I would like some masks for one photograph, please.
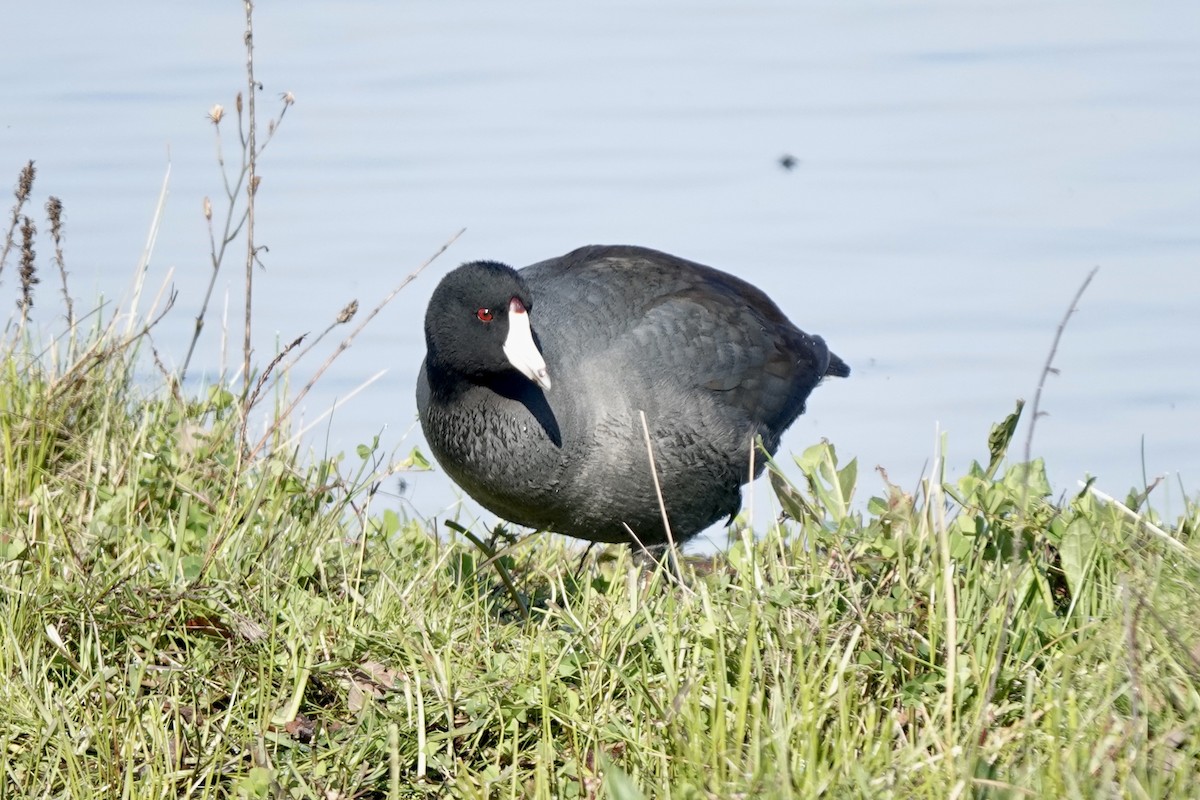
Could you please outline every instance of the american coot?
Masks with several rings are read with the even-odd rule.
[[[741,508],[740,486],[749,480],[750,453],[756,436],[773,454],[785,429],[803,412],[808,395],[825,375],[847,377],[850,369],[819,337],[798,330],[760,289],[724,272],[650,249],[631,246],[591,246],[517,270],[493,261],[468,262],[445,276],[432,294],[425,320],[427,355],[416,386],[419,414],[426,440],[445,471],[480,504],[511,522],[594,541],[662,545],[667,539],[653,477],[656,473],[675,542],[681,542]],[[648,430],[656,467],[652,474],[644,430]]]

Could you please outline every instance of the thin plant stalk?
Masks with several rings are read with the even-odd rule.
[[[127,337],[133,330],[138,320],[138,307],[143,289],[146,276],[159,232],[168,195],[171,171],[171,164],[169,160],[152,219],[146,242],[135,271],[133,292],[129,310],[129,316],[126,332]]]
[[[13,192],[16,200],[11,212],[9,226],[3,241],[3,248],[0,252],[0,275],[2,275],[9,253],[14,245],[15,234],[20,224],[23,208],[31,193],[36,173],[35,163],[31,159],[20,172],[17,185]]]
[[[291,91],[281,94],[282,106],[278,115],[268,123],[266,134],[252,159],[248,149],[248,138],[243,123],[243,96],[239,91],[235,101],[241,157],[241,162],[232,181],[227,168],[219,125],[225,117],[225,108],[219,104],[214,105],[206,116],[214,127],[217,164],[220,170],[226,206],[219,240],[213,225],[213,204],[210,198],[204,197],[203,210],[209,235],[211,274],[195,322],[191,339],[179,373],[180,383],[185,379],[205,324],[207,313],[227,250],[247,224],[249,209],[240,207],[238,200],[249,176],[251,162],[257,163],[257,158],[263,154],[281,125],[288,108],[296,101]]]
[[[1040,401],[1047,377],[1051,374],[1057,374],[1058,370],[1052,365],[1063,334],[1071,317],[1075,312],[1082,296],[1099,270],[1098,265],[1090,271],[1076,292],[1068,308],[1058,326],[1045,362],[1034,397],[1032,408],[1032,413],[1025,443],[1024,459],[1027,464],[1031,459],[1032,442],[1037,421],[1043,412],[1040,411]]]
[[[30,311],[33,305],[33,286],[40,282],[37,276],[36,261],[36,254],[33,246],[36,229],[31,219],[27,216],[23,216],[21,227],[21,240],[20,271],[21,295],[18,301],[18,307],[20,311],[20,327],[24,328]]]
[[[432,255],[405,278],[371,310],[355,329],[340,343],[337,348],[318,369],[314,375],[296,396],[282,413],[278,414],[273,422],[251,451],[248,457],[252,460],[263,449],[277,431],[284,420],[288,419],[296,407],[314,386],[331,364],[346,350],[350,347],[354,340],[370,321],[404,288],[410,283],[427,267],[443,253],[465,232],[465,227],[453,235]]]
[[[76,326],[73,301],[69,291],[62,244],[63,234],[63,203],[58,197],[50,196],[45,206],[50,227],[50,232],[55,251],[53,261],[60,275],[62,290],[66,311],[69,333],[73,341],[75,336]]]
[[[256,106],[257,84],[254,75],[253,46],[253,0],[245,0],[246,28],[244,37],[246,48],[246,72],[248,83],[247,109],[248,113],[246,151],[249,157],[247,174],[246,243],[245,312],[243,350],[243,372],[244,390],[247,398],[250,394],[251,378],[252,298],[254,265],[256,260],[255,229],[255,199],[259,181],[257,174],[256,119]]]

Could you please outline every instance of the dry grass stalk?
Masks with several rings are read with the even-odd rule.
[[[169,192],[171,172],[171,164],[169,159],[145,244],[136,267],[133,286],[127,314],[126,335],[131,336],[141,317],[139,309],[147,275],[160,229]],[[146,316],[151,316],[153,312],[147,312]]]
[[[354,318],[357,313],[359,306],[357,299],[350,301],[339,313],[334,322],[332,323],[308,344],[293,360],[289,366],[289,369],[300,361],[321,341],[337,326],[345,324]]]
[[[4,239],[3,248],[0,252],[0,275],[2,275],[10,251],[14,245],[15,234],[21,221],[23,207],[29,198],[36,174],[36,167],[31,159],[19,174],[18,182],[14,192],[16,200],[11,212],[10,223]]]
[[[264,388],[275,369],[286,356],[299,346],[304,340],[305,336],[302,335],[291,342],[280,352],[276,355],[263,371],[256,382],[253,390],[249,395],[245,405],[247,410],[252,408],[258,401]],[[244,450],[249,422],[249,413],[242,415],[241,433],[242,448]]]
[[[1040,410],[1040,402],[1043,389],[1049,375],[1058,373],[1058,369],[1052,365],[1063,334],[1071,317],[1076,311],[1080,300],[1100,268],[1095,266],[1088,274],[1079,287],[1057,328],[1041,374],[1032,405],[1032,414],[1025,444],[1024,459],[1026,463],[1032,461],[1032,443],[1036,424],[1041,415],[1045,413]]]
[[[224,156],[220,126],[226,115],[224,107],[219,104],[213,106],[205,116],[214,126],[217,163],[221,173],[226,204],[220,237],[213,226],[214,209],[211,198],[204,197],[201,209],[209,232],[211,276],[196,318],[191,341],[179,372],[179,382],[184,380],[203,328],[220,269],[228,248],[248,224],[250,212],[262,177],[256,174],[251,177],[251,166],[257,171],[257,160],[264,152],[280,126],[288,108],[295,103],[295,97],[290,91],[280,94],[282,104],[278,116],[269,121],[266,138],[251,151],[247,124],[244,112],[243,95],[239,92],[235,99],[239,140],[242,155],[240,165],[232,180]],[[247,205],[243,208],[238,202],[245,184]],[[243,376],[248,366],[243,362]],[[257,85],[251,76],[252,85]]]
[[[248,178],[246,200],[246,254],[244,335],[243,346],[243,371],[244,391],[248,401],[250,393],[252,345],[251,341],[253,276],[257,253],[255,242],[255,201],[260,179],[257,173],[256,117],[255,108],[258,85],[254,76],[253,49],[253,0],[245,0],[246,26],[244,38],[246,49],[246,73],[248,84],[248,114],[247,137],[245,150],[249,155],[247,173]]]
[[[62,280],[62,300],[67,308],[67,327],[73,332],[76,325],[76,319],[74,319],[74,303],[71,299],[71,291],[67,287],[67,271],[66,262],[62,256],[62,201],[52,195],[46,202],[46,216],[50,223],[50,237],[54,242],[54,265],[59,268],[59,276]]]
[[[73,302],[69,292],[67,276],[62,246],[63,232],[63,205],[61,199],[51,195],[45,206],[50,227],[50,233],[55,249],[53,261],[58,270],[61,280],[63,297],[67,313],[68,327],[72,332],[75,328],[75,319]]]
[[[461,236],[465,229],[460,229],[431,256],[411,273],[375,306],[353,331],[343,340],[291,402],[284,411],[277,415],[269,429],[254,447],[249,456],[252,460],[262,450],[275,434],[284,420],[289,419],[293,411],[318,381],[331,364],[346,350],[350,347],[354,340],[365,327],[399,292],[416,278],[423,270],[443,253]],[[348,309],[343,309],[343,314],[347,313]]]
[[[1024,463],[1029,464],[1032,460],[1032,444],[1037,423],[1041,415],[1048,413],[1040,410],[1041,396],[1048,377],[1052,374],[1059,375],[1059,370],[1053,365],[1061,339],[1070,320],[1076,310],[1083,295],[1100,268],[1096,266],[1087,275],[1078,288],[1056,330],[1035,392],[1029,426],[1024,447]],[[1028,495],[1031,472],[1027,471],[1021,505],[1023,509]]]
[[[23,323],[33,305],[33,286],[40,282],[36,272],[36,253],[33,246],[36,229],[32,221],[28,216],[24,216],[21,226],[21,245],[20,268],[21,296],[18,301]]]

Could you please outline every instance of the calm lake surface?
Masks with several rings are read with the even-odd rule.
[[[375,319],[304,403],[310,421],[379,370],[388,371],[318,428],[310,447],[346,451],[378,434],[389,451],[421,446],[413,393],[425,305],[438,277],[460,262],[486,257],[522,266],[591,243],[630,243],[654,247],[736,273],[765,289],[801,328],[821,334],[855,370],[850,380],[825,383],[783,441],[784,457],[826,437],[860,463],[860,499],[881,490],[876,464],[903,486],[915,487],[943,431],[950,475],[985,457],[988,427],[1034,393],[1056,327],[1089,269],[1101,267],[1063,337],[1033,442],[1059,492],[1070,492],[1086,473],[1112,495],[1161,474],[1160,509],[1180,511],[1181,490],[1200,491],[1200,4],[1187,0],[1154,3],[760,2],[314,2],[262,3],[255,18],[261,120],[276,112],[284,90],[297,98],[262,161],[257,242],[268,247],[255,287],[257,364],[266,364],[280,341],[324,329],[350,299],[369,309],[461,227],[467,232]],[[0,59],[0,177],[11,184],[28,158],[38,163],[37,210],[52,193],[67,207],[66,263],[79,304],[127,294],[169,163],[169,195],[147,280],[156,289],[168,276],[180,293],[176,309],[157,330],[154,344],[168,365],[181,363],[210,270],[202,198],[222,194],[208,109],[232,101],[244,86],[241,3],[116,3],[7,5]],[[212,381],[221,373],[221,314],[240,343],[242,246],[223,273],[193,375]],[[445,513],[460,496],[441,471],[415,475],[388,501],[420,517]],[[34,312],[48,328],[60,312],[55,282],[46,273]],[[0,277],[0,304],[16,299],[12,263]],[[223,124],[226,156],[237,158],[232,114]],[[771,501],[761,482],[753,501],[765,524]],[[295,375],[302,385],[335,342]],[[467,499],[464,513],[492,519]]]

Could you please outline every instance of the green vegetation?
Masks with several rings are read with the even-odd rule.
[[[683,577],[633,564],[623,546],[581,560],[577,545],[547,534],[520,538],[446,520],[448,530],[377,507],[380,483],[396,470],[423,464],[419,452],[394,465],[371,443],[349,458],[304,458],[293,449],[286,386],[298,341],[253,375],[249,349],[256,159],[294,99],[288,94],[260,146],[253,135],[256,82],[248,69],[248,117],[234,104],[243,157],[228,176],[211,235],[213,280],[233,240],[246,241],[246,332],[241,378],[194,390],[182,380],[203,329],[206,297],[179,375],[167,372],[148,341],[159,312],[109,306],[77,319],[62,256],[62,203],[50,197],[45,212],[65,302],[61,336],[34,329],[30,322],[39,276],[30,203],[34,164],[22,171],[0,261],[0,281],[12,252],[18,312],[0,337],[0,797],[65,798],[641,798],[877,797],[1200,797],[1200,505],[1165,510],[1148,487],[1118,503],[1089,488],[1053,499],[1040,461],[1013,464],[1006,457],[1021,407],[998,425],[968,475],[947,478],[937,466],[914,497],[882,480],[883,496],[852,504],[860,477],[823,442],[801,455],[799,486],[771,471],[785,519],[756,535],[740,524],[725,555],[683,564]],[[248,420],[265,416],[267,435],[250,438]],[[152,360],[162,378],[134,380]],[[352,302],[325,333],[355,316]],[[221,106],[209,113],[220,143]]]
[[[14,326],[0,355],[0,751],[0,797],[733,797],[1190,796],[1200,791],[1200,567],[1197,506],[1166,522],[1139,496],[1126,500],[1132,514],[1087,492],[1052,503],[1040,462],[1002,466],[1017,414],[995,428],[986,461],[955,481],[936,475],[916,498],[894,488],[854,511],[855,463],[839,466],[832,446],[816,445],[799,459],[806,481],[794,487],[772,477],[791,518],[754,539],[746,533],[711,563],[684,565],[685,585],[632,564],[622,547],[580,567],[578,551],[561,538],[538,534],[506,544],[491,564],[479,546],[371,507],[379,473],[369,447],[355,459],[306,461],[268,445],[252,455],[243,433],[242,400],[220,387],[185,397],[168,380],[155,390],[132,382],[140,333],[98,323],[89,334],[44,345]]]

